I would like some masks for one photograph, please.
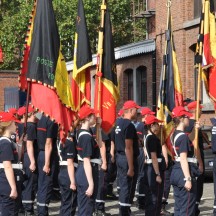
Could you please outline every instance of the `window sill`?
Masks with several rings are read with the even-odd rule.
[[[198,18],[184,22],[183,24],[183,28],[185,29],[194,27],[200,24],[200,17]]]

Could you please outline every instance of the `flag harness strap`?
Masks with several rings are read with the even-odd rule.
[[[23,169],[23,165],[21,163],[13,164],[14,163],[11,164],[13,169],[17,169],[22,170]],[[10,143],[11,141],[9,138],[5,137],[0,137],[0,141],[3,140],[8,140]],[[4,167],[3,163],[0,163],[0,169],[3,169]]]
[[[92,134],[86,131],[82,131],[78,136],[77,140],[79,143],[79,138],[84,135],[88,135],[92,137]],[[100,165],[102,164],[102,160],[100,159],[90,159],[90,162],[93,163]],[[78,160],[82,162],[83,162],[83,158],[78,154]]]
[[[148,164],[152,164],[152,159],[149,158],[149,155],[147,151],[146,145],[146,141],[148,136],[153,135],[151,134],[152,133],[148,134],[145,136],[144,137],[144,149],[146,153],[146,158],[147,156],[146,163]],[[162,158],[157,158],[158,163],[161,163],[162,162]]]
[[[173,137],[173,133],[171,137],[171,138],[170,137],[173,146],[174,151],[176,155],[175,157],[174,157],[176,162],[180,162],[180,157],[177,152],[176,149],[175,144],[177,140],[180,136],[184,135],[186,133],[180,132],[182,133],[177,134],[174,139],[175,140],[172,139]],[[188,156],[187,160],[188,162],[193,163],[197,163],[197,159],[195,157],[189,158]],[[172,141],[173,140],[173,143]]]
[[[60,140],[57,144],[58,150],[59,160],[60,158],[59,163],[59,165],[62,166],[67,166],[68,164],[68,162],[67,161],[63,161],[61,154],[61,149],[60,148],[62,144],[62,143]],[[75,168],[76,166],[77,168],[78,164],[74,162],[74,164],[73,162]]]

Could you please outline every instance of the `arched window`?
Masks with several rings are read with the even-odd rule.
[[[127,81],[128,91],[127,96],[128,94],[128,100],[132,100],[134,99],[133,92],[134,94],[133,87],[134,89],[133,80],[133,71],[132,69],[129,69],[125,70],[125,73],[127,77]]]
[[[136,89],[137,101],[141,106],[146,106],[147,104],[147,68],[145,66],[141,66],[136,69],[136,87],[137,85]]]

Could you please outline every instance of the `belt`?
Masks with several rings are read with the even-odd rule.
[[[93,163],[100,165],[102,164],[102,160],[100,159],[90,159],[90,162]],[[83,162],[83,160],[80,156],[79,154],[78,156],[78,160],[82,162]]]
[[[146,163],[148,164],[152,164],[152,159],[146,159]],[[161,163],[162,162],[162,158],[157,158],[158,163]]]
[[[117,152],[118,154],[126,156],[124,155],[126,155],[125,152]]]
[[[68,165],[67,161],[59,161],[59,165],[62,166],[67,166]],[[74,167],[77,167],[79,165],[76,163],[74,163]]]
[[[187,161],[191,163],[195,163],[196,164],[197,163],[197,159],[193,157],[194,158],[187,158]],[[180,157],[175,157],[175,161],[178,162],[180,162]]]
[[[23,170],[21,169],[23,169],[23,165],[21,164],[12,164],[12,168],[15,169]],[[4,167],[3,163],[0,163],[0,169],[3,169]]]

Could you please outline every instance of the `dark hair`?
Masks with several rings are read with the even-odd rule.
[[[154,123],[148,125],[144,125],[144,128],[147,132],[148,130],[152,132],[151,129],[151,125],[155,125],[159,123],[158,122],[154,122]]]
[[[173,120],[174,126],[175,128],[179,125],[180,121],[180,119],[184,116],[179,116],[181,117],[174,117]]]

